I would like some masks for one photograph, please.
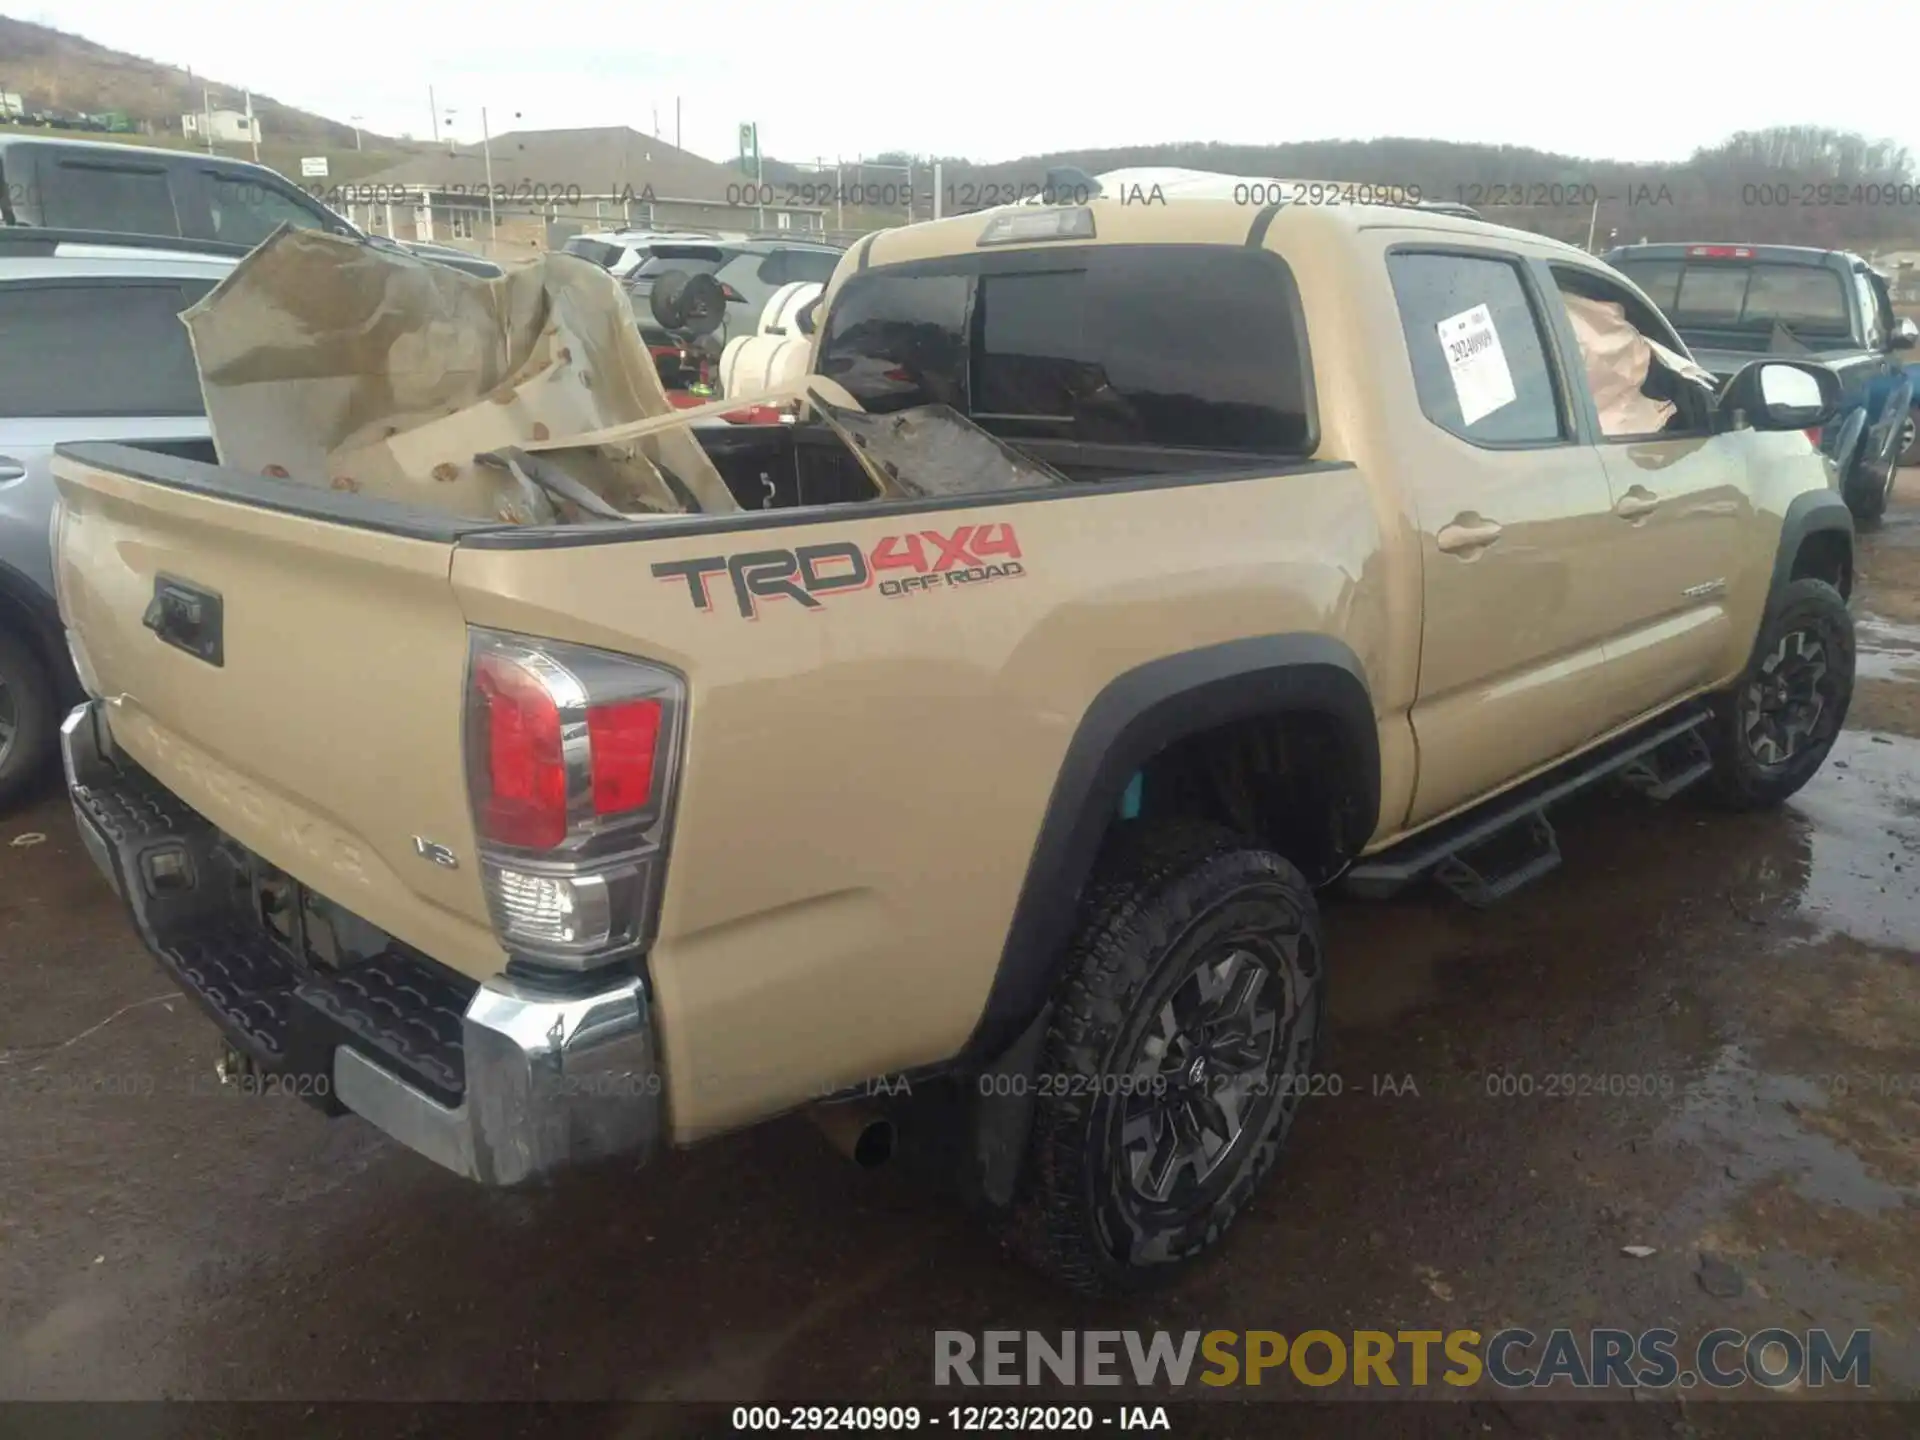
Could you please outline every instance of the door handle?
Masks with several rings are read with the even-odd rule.
[[[1468,511],[1439,530],[1436,536],[1437,548],[1445,553],[1472,555],[1493,544],[1503,533],[1501,525]]]
[[[10,456],[0,455],[0,484],[8,483],[25,478],[27,471],[24,464]]]
[[[1614,508],[1616,515],[1629,520],[1639,520],[1652,513],[1660,503],[1659,498],[1644,487],[1636,484],[1619,500]]]

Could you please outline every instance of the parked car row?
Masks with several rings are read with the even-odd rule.
[[[247,252],[283,224],[357,238],[379,247],[402,250],[480,275],[500,275],[500,267],[483,257],[451,247],[368,234],[269,167],[192,151],[20,135],[0,135],[0,225],[173,237]]]

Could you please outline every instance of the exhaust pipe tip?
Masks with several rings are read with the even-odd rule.
[[[896,1148],[897,1130],[890,1118],[867,1105],[856,1103],[814,1105],[809,1110],[809,1116],[837,1150],[863,1169],[877,1168],[892,1160]]]

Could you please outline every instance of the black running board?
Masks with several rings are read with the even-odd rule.
[[[1344,875],[1344,890],[1363,899],[1385,898],[1424,878],[1433,878],[1471,905],[1489,905],[1556,868],[1561,856],[1545,809],[1603,780],[1619,776],[1654,799],[1664,799],[1704,777],[1710,769],[1700,728],[1712,712],[1698,701],[1618,737],[1470,811],[1355,863]]]

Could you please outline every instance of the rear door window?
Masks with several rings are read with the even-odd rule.
[[[1506,446],[1554,444],[1570,433],[1547,353],[1545,332],[1515,259],[1499,256],[1408,252],[1389,255],[1388,265],[1420,405],[1427,418],[1441,428],[1468,441]]]
[[[42,155],[36,165],[44,224],[50,227],[179,237],[183,232],[167,167],[133,162],[83,160]]]
[[[846,281],[827,318],[820,368],[872,409],[895,409],[936,400],[955,405],[990,430],[1007,436],[1234,452],[1299,454],[1312,444],[1305,343],[1284,264],[1269,253],[1221,246],[1117,246],[1030,254],[985,263],[971,258],[911,273],[869,272]]]
[[[186,328],[179,314],[211,289],[210,282],[153,281],[124,283],[36,282],[0,286],[0,331],[8,340],[0,349],[0,415],[8,418],[190,416],[203,414],[204,403]]]

